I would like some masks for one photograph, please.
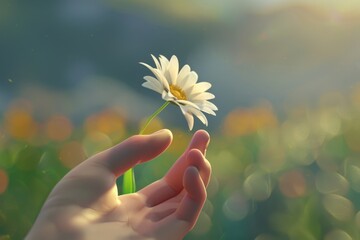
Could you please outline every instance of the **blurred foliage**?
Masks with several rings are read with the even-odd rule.
[[[208,200],[196,226],[186,239],[205,239],[308,240],[318,239],[335,240],[360,239],[360,116],[359,87],[355,87],[350,94],[331,93],[321,97],[316,107],[298,106],[287,109],[286,114],[280,118],[273,110],[270,103],[246,109],[235,109],[226,116],[220,129],[211,133],[212,140],[207,156],[213,167],[213,175],[208,190]],[[76,125],[65,115],[55,114],[39,120],[31,113],[31,103],[23,100],[10,105],[2,117],[0,132],[0,239],[22,239],[33,223],[48,193],[67,171],[88,157],[121,141],[136,132],[135,127],[128,122],[125,115],[117,108],[104,109],[87,117],[81,125]],[[185,148],[192,134],[173,128],[174,142],[167,152],[152,162],[146,163],[136,168],[137,181],[140,188],[161,177]],[[159,117],[149,127],[148,132],[152,132],[164,127],[165,123]],[[144,122],[138,122],[139,128]]]

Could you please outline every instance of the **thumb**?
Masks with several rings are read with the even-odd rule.
[[[140,163],[148,161],[154,158],[164,151],[168,147],[172,141],[172,134],[170,130],[164,129],[149,135],[135,135],[127,139],[121,143],[115,146],[97,154],[87,160],[78,166],[78,171],[85,170],[89,167],[102,166],[117,177],[121,175],[126,171],[136,165]]]

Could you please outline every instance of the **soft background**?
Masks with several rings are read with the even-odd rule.
[[[142,77],[151,73],[137,62],[141,61],[153,64],[149,54],[177,55],[181,65],[188,64],[199,74],[201,80],[213,83],[212,91],[216,96],[214,102],[219,108],[218,116],[209,118],[208,130],[213,138],[207,155],[213,167],[213,177],[208,190],[208,200],[197,225],[185,239],[202,239],[311,240],[315,239],[336,240],[360,239],[360,2],[356,0],[242,0],[122,1],[106,0],[20,1],[1,0],[0,5],[0,239],[22,239],[28,231],[49,191],[65,173],[92,154],[107,148],[136,133],[146,117],[162,104],[159,95],[141,87]],[[148,133],[164,127],[173,130],[174,144],[165,154],[152,162],[136,168],[139,188],[162,176],[184,149],[191,135],[179,110],[172,106],[165,110],[149,128]],[[196,121],[195,128],[204,128]]]

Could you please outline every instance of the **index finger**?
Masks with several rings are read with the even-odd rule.
[[[73,168],[72,174],[81,174],[81,172],[89,172],[92,168],[99,177],[100,172],[99,167],[107,170],[107,176],[116,177],[120,176],[127,170],[139,163],[145,162],[150,160],[162,153],[170,144],[172,140],[172,134],[168,129],[164,129],[149,135],[136,135],[129,138],[117,145],[93,156],[88,159],[74,169]]]

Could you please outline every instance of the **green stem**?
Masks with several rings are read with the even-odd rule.
[[[139,134],[141,135],[143,134],[145,130],[153,119],[163,110],[168,106],[170,102],[168,101],[166,102],[153,113],[147,120],[144,126],[140,132]]]
[[[123,194],[125,194],[134,193],[136,190],[136,185],[133,167],[127,171],[125,173],[123,176]],[[138,133],[141,135],[143,134],[145,130],[153,119],[163,110],[168,106],[170,102],[167,101],[150,116],[147,120],[144,126],[140,132]]]
[[[134,172],[133,168],[127,170],[123,176],[123,194],[125,194],[134,193],[136,190],[136,186]]]

